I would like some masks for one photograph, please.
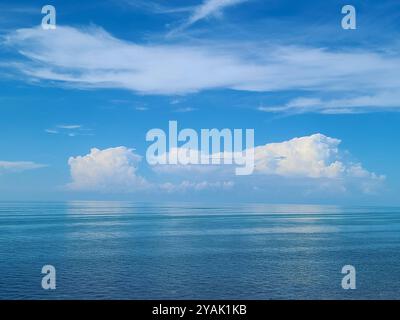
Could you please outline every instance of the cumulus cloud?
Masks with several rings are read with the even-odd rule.
[[[295,138],[291,140],[279,143],[273,143],[260,146],[255,148],[255,171],[259,173],[268,174],[274,174],[284,176],[318,178],[337,178],[346,170],[346,166],[343,162],[339,161],[339,152],[338,147],[341,141],[321,134],[316,134],[307,137]]]
[[[72,182],[67,185],[67,188],[74,191],[88,191],[114,193],[131,193],[139,191],[163,192],[172,193],[170,192],[200,191],[210,189],[227,189],[233,187],[233,182],[229,181],[194,181],[185,180],[177,182],[151,182],[137,174],[138,167],[142,157],[133,152],[133,149],[122,146],[100,150],[96,148],[92,148],[89,154],[82,156],[70,157],[68,161]]]
[[[227,191],[231,189],[243,187],[261,190],[272,181],[275,186],[279,186],[280,180],[286,186],[291,180],[299,189],[303,184],[308,190],[325,189],[338,190],[342,192],[346,191],[348,186],[358,189],[365,193],[373,193],[381,187],[386,177],[364,169],[361,163],[349,160],[347,151],[340,149],[341,140],[321,134],[315,134],[276,143],[270,143],[246,150],[247,152],[254,151],[254,173],[250,176],[235,176],[235,164],[223,165],[224,158],[232,155],[225,152],[205,156],[199,150],[175,148],[171,151],[175,154],[183,153],[191,158],[190,163],[197,163],[199,157],[216,158],[221,159],[221,165],[200,165],[190,164],[168,165],[155,165],[151,167],[155,175],[153,183],[138,174],[138,168],[141,163],[141,157],[128,148],[123,146],[101,150],[93,148],[88,155],[71,157],[68,162],[70,166],[72,181],[67,187],[72,190],[88,191],[121,192],[129,193],[139,191],[164,192],[176,192],[214,190],[218,189]]]
[[[275,175],[287,177],[317,179],[324,180],[322,184],[327,185],[327,180],[335,181],[335,185],[339,181],[342,189],[346,190],[346,184],[354,184],[365,193],[373,193],[379,187],[385,179],[385,175],[379,175],[363,168],[362,164],[357,162],[347,161],[341,156],[345,153],[340,151],[339,146],[341,142],[339,139],[331,138],[321,134],[315,134],[310,136],[293,139],[285,142],[268,144],[255,148],[255,172],[260,174]]]
[[[35,163],[36,162],[26,161],[13,161],[15,162],[9,161],[0,161],[0,173],[5,172],[18,172],[42,168],[47,166],[47,165]]]
[[[227,89],[258,92],[273,92],[287,90],[318,93],[324,96],[335,94],[336,99],[312,98],[301,98],[289,102],[282,107],[276,106],[264,107],[264,111],[292,111],[301,110],[308,111],[345,113],[351,110],[383,110],[399,108],[400,93],[400,59],[399,55],[358,49],[350,51],[333,51],[323,48],[273,45],[228,43],[192,45],[186,44],[167,45],[163,44],[151,45],[138,44],[118,39],[99,28],[78,29],[70,27],[58,26],[56,30],[44,33],[39,27],[18,30],[7,35],[4,44],[9,47],[18,51],[22,59],[9,65],[31,79],[58,83],[73,87],[112,88],[121,88],[145,94],[181,94],[211,89]]]
[[[68,184],[68,188],[72,190],[89,191],[124,192],[130,192],[148,187],[145,179],[137,175],[137,165],[141,161],[141,157],[134,153],[132,149],[121,146],[119,147],[100,150],[96,148],[92,148],[89,154],[84,156],[70,157],[68,161],[70,168],[72,182]]]
[[[386,177],[364,169],[361,163],[345,159],[346,152],[339,149],[341,140],[321,134],[316,134],[308,136],[295,138],[290,140],[277,143],[270,143],[256,147],[252,150],[245,150],[249,152],[254,151],[254,166],[253,182],[255,186],[267,180],[272,176],[278,176],[291,179],[303,179],[314,180],[316,184],[328,184],[330,180],[336,184],[340,183],[343,189],[347,183],[356,183],[365,192],[371,192],[382,184]],[[201,176],[216,177],[232,177],[234,173],[233,165],[195,165],[191,164],[185,165],[154,165],[153,170],[158,173],[197,177]],[[225,156],[231,158],[233,154],[219,153],[208,156],[203,155],[199,150],[190,150],[182,148],[172,149],[172,154],[182,154],[188,157],[190,163],[198,162],[199,157],[219,158],[223,164]],[[166,154],[167,159],[170,154]]]

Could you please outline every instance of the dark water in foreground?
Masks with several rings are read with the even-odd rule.
[[[65,203],[0,203],[0,299],[104,299],[313,299],[361,299],[400,298],[400,208],[360,207],[239,205],[240,206],[145,205],[123,202],[69,202]],[[41,267],[46,264],[55,265],[57,272],[57,290],[47,292],[41,288]],[[355,265],[357,272],[357,289],[345,291],[341,287],[341,267],[347,264]]]

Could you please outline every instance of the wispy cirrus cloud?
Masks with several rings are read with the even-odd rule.
[[[198,109],[191,107],[185,107],[181,108],[178,108],[173,111],[176,113],[186,113],[195,111]]]
[[[135,108],[135,110],[140,111],[142,112],[150,110],[148,109],[150,108],[143,106],[139,106]]]
[[[45,132],[51,134],[57,134],[60,132],[58,130],[52,129],[45,129]]]
[[[36,163],[31,161],[0,161],[0,173],[9,172],[20,172],[24,171],[37,169],[47,167],[47,165],[43,164]]]
[[[78,129],[82,128],[82,125],[77,125],[73,124],[75,125],[57,125],[57,128],[66,129]]]
[[[198,22],[211,16],[220,16],[225,9],[239,4],[249,0],[206,0],[198,6],[193,8],[191,15],[188,17],[186,21],[177,28],[171,31],[169,34],[170,35],[183,30]]]
[[[282,106],[264,106],[259,110],[275,112],[303,112],[342,113],[387,110],[399,110],[400,104],[400,54],[369,51],[365,49],[334,51],[324,48],[297,46],[268,45],[264,47],[259,44],[244,46],[238,43],[229,43],[193,45],[183,44],[167,45],[163,44],[151,45],[143,45],[117,39],[100,28],[79,29],[59,26],[55,31],[45,32],[39,28],[21,29],[9,34],[6,38],[5,45],[18,51],[22,59],[17,63],[10,63],[11,70],[19,72],[30,79],[77,88],[121,88],[144,94],[156,94],[161,95],[184,94],[213,89],[227,89],[251,92],[269,92],[296,91],[304,94]]]
[[[214,15],[229,7],[248,1],[249,0],[205,0],[202,4],[195,8],[195,9],[193,13],[189,18],[187,23],[192,24],[198,22],[198,21],[208,17],[209,16]]]
[[[56,134],[66,135],[70,137],[81,136],[90,136],[94,135],[91,129],[86,128],[85,129],[83,125],[75,124],[60,124],[62,125],[57,125],[52,128],[45,129],[45,133],[57,135]]]
[[[274,113],[312,113],[335,114],[362,113],[373,111],[378,111],[379,109],[390,110],[394,111],[399,110],[400,102],[400,94],[397,92],[390,92],[383,90],[384,91],[368,95],[369,94],[361,95],[363,94],[341,98],[324,98],[324,99],[316,97],[312,98],[306,97],[301,97],[293,99],[282,105],[274,106],[275,105],[258,107],[259,111]]]
[[[183,13],[190,12],[192,11],[194,7],[192,6],[186,6],[172,7],[163,5],[158,2],[154,1],[142,0],[119,0],[119,4],[124,4],[135,9],[142,9],[149,12],[153,14],[166,14]]]

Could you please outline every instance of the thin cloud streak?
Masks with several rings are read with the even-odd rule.
[[[43,164],[36,163],[31,161],[0,161],[0,173],[5,172],[20,172],[24,171],[37,169],[47,167],[47,165]]]
[[[248,1],[249,0],[205,0],[202,4],[194,8],[192,13],[188,19],[181,25],[177,28],[171,31],[168,35],[170,36],[182,31],[187,28],[194,24],[211,16],[216,16],[221,15],[223,10],[229,7]]]

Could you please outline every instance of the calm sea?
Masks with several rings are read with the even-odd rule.
[[[138,204],[126,202],[67,202],[63,203],[0,203],[0,299],[239,299],[396,299],[400,297],[400,207],[355,207],[268,205],[241,205],[223,206]],[[50,263],[56,268],[57,290],[44,291],[41,287],[41,267]],[[356,268],[356,290],[343,290],[341,268],[349,264]]]

